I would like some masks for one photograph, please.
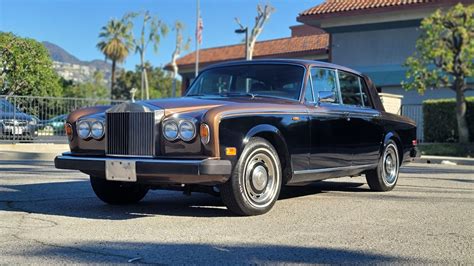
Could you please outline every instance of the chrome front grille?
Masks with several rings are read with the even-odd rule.
[[[157,123],[155,120],[155,112],[119,112],[117,113],[106,113],[106,129],[107,155],[126,156],[144,156],[149,157],[155,155],[156,145],[155,139],[157,127]]]

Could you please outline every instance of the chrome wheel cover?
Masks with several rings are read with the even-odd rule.
[[[243,185],[244,191],[242,192],[252,206],[260,208],[268,206],[276,196],[280,183],[280,168],[276,165],[277,161],[274,155],[268,149],[260,148],[252,152],[247,158],[243,173]]]
[[[396,147],[393,143],[390,143],[386,148],[384,152],[382,165],[383,163],[382,173],[383,177],[383,181],[387,186],[391,186],[395,184],[398,178],[399,170],[399,162],[398,151]]]

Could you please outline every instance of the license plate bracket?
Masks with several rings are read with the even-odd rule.
[[[112,181],[131,182],[137,182],[136,167],[136,162],[131,160],[106,160],[106,180]]]

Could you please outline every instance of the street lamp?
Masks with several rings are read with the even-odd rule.
[[[236,29],[234,33],[241,34],[245,33],[245,59],[248,60],[249,60],[248,47],[249,43],[248,34],[248,27],[241,27],[240,29]]]

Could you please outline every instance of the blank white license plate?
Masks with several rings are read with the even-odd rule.
[[[136,162],[127,160],[106,160],[106,179],[110,181],[135,182],[137,181],[136,168]]]
[[[22,127],[14,126],[8,126],[4,128],[9,131],[14,135],[22,135],[23,133],[23,129]]]

